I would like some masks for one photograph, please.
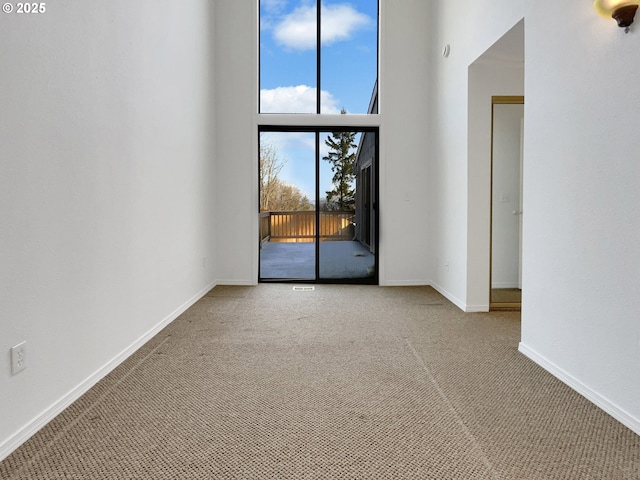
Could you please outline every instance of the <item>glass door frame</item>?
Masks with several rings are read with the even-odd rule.
[[[260,145],[260,137],[263,132],[294,132],[315,133],[315,139],[315,236],[314,240],[315,248],[315,279],[282,279],[262,278],[261,274],[260,249],[258,256],[258,283],[277,283],[281,282],[292,283],[345,284],[379,285],[379,259],[378,255],[379,223],[379,213],[378,209],[379,201],[379,141],[380,135],[378,126],[347,126],[341,125],[292,126],[270,125],[258,125],[258,145]],[[320,232],[320,176],[320,133],[343,132],[373,133],[375,137],[375,154],[372,161],[371,170],[371,182],[373,193],[371,199],[373,212],[369,221],[373,221],[374,234],[373,245],[369,245],[373,250],[375,266],[373,276],[365,278],[320,278]],[[257,246],[260,248],[260,238]],[[258,157],[258,169],[260,160]],[[260,198],[260,191],[257,196]]]

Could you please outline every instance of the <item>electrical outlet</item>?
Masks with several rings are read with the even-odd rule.
[[[16,375],[18,373],[22,371],[26,368],[26,341],[12,347],[11,350],[11,367],[12,375]]]

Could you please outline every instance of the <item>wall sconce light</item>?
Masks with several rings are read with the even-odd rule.
[[[625,33],[628,33],[629,27],[633,22],[640,0],[594,0],[594,8],[598,14],[608,18],[614,18],[617,22],[619,27],[625,28]]]

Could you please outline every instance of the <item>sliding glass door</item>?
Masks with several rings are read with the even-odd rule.
[[[377,283],[377,256],[375,247],[377,235],[377,215],[374,198],[377,194],[377,129],[332,129],[261,127],[259,135],[260,208],[259,219],[260,281],[287,281],[353,283]]]

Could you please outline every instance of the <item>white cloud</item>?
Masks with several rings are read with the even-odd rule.
[[[286,9],[288,0],[260,0],[260,30],[262,31],[271,30],[281,17],[284,10]]]
[[[357,11],[349,5],[328,5],[322,7],[322,26],[321,37],[323,45],[329,45],[335,42],[347,40],[359,29],[366,27],[373,23],[372,19],[366,15]]]
[[[260,5],[265,11],[270,12],[280,12],[285,8],[287,4],[287,0],[260,0]]]
[[[316,9],[314,5],[302,5],[294,10],[274,27],[274,37],[279,44],[295,50],[308,50],[316,47]],[[372,24],[372,19],[366,15],[359,12],[349,5],[345,4],[326,5],[322,4],[322,23],[321,40],[323,45],[329,45],[336,42],[347,40],[358,30]]]
[[[304,85],[280,87],[272,89],[262,89],[260,92],[260,105],[261,113],[316,113],[316,88]],[[321,110],[323,114],[339,114],[338,100],[330,92],[322,90],[321,93]]]

